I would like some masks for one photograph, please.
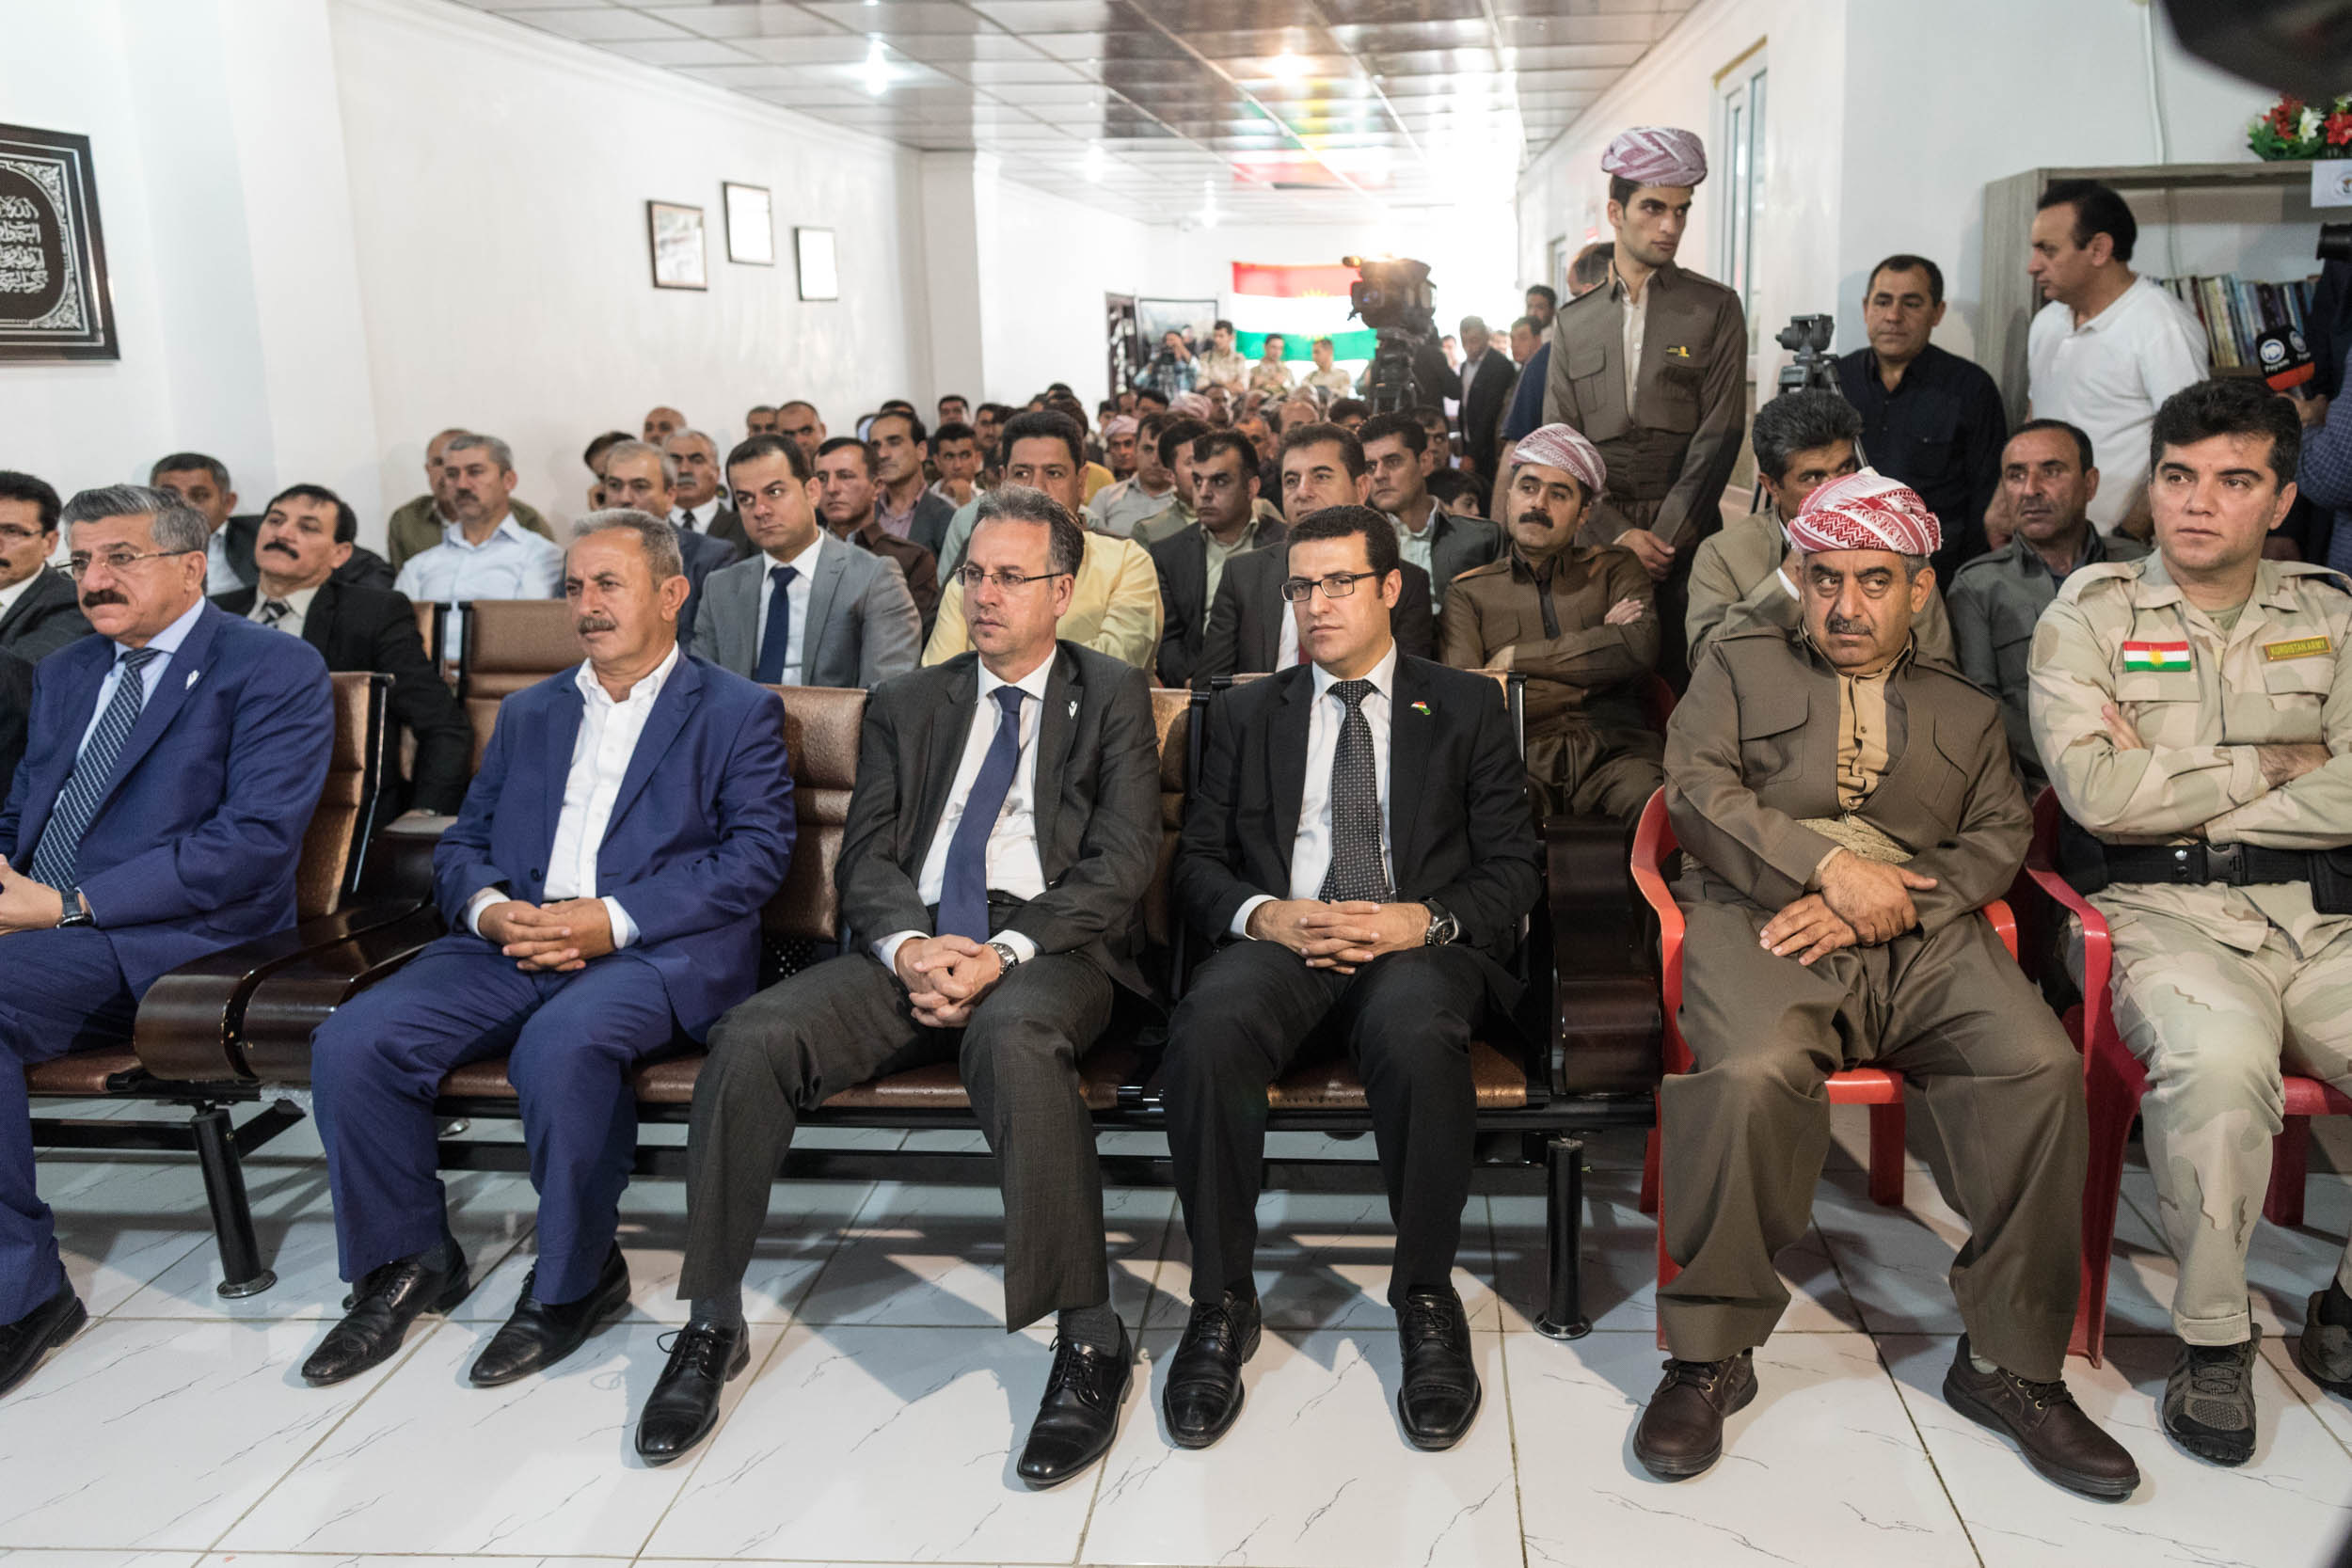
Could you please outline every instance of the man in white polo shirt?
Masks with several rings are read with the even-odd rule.
[[[2102,483],[2088,511],[2099,533],[2149,537],[2147,489],[2150,428],[2156,409],[2171,393],[2206,378],[2210,372],[2209,347],[2203,327],[2191,309],[2128,266],[2137,234],[2137,221],[2118,193],[2094,181],[2054,182],[2042,196],[2032,229],[2028,271],[2047,302],[2032,321],[2028,337],[2029,403],[2033,418],[2063,420],[2084,430],[2101,459]]]

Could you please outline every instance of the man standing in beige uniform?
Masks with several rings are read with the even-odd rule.
[[[1663,670],[1678,685],[1686,670],[1683,644],[1684,590],[1694,547],[1720,526],[1720,499],[1738,457],[1744,426],[1747,334],[1740,298],[1730,290],[1675,264],[1695,190],[1708,172],[1700,138],[1673,127],[1629,130],[1612,143],[1600,162],[1611,180],[1607,215],[1615,234],[1610,283],[1563,306],[1551,327],[1542,421],[1570,425],[1597,444],[1610,473],[1610,492],[1586,524],[1584,544],[1612,544],[1632,550],[1660,585]]]
[[[2164,1232],[2179,1266],[2171,1320],[2182,1344],[2163,1400],[2164,1427],[2187,1450],[2221,1465],[2243,1465],[2254,1451],[2257,1339],[2244,1277],[2248,1245],[2268,1182],[2286,1067],[2352,1092],[2352,582],[2321,565],[2263,560],[2263,543],[2293,503],[2301,430],[2293,405],[2252,380],[2198,382],[2165,400],[2152,424],[2154,556],[2078,568],[2044,612],[2034,636],[2029,713],[2038,749],[2070,820],[2059,860],[2111,927],[2116,1024],[2150,1080],[2140,1109]],[[2352,1255],[2312,1298],[2296,1353],[2314,1382],[2352,1394]]]
[[[1668,726],[1665,800],[1686,863],[1675,894],[1687,918],[1680,1024],[1695,1062],[1661,1086],[1665,1247],[1681,1271],[1657,1296],[1671,1361],[1635,1432],[1634,1455],[1661,1480],[1699,1474],[1721,1455],[1724,1419],[1756,1396],[1755,1355],[1789,1300],[1773,1257],[1804,1234],[1832,1133],[1825,1079],[1840,1066],[1867,1061],[1901,1071],[1920,1091],[1946,1148],[1955,1197],[1972,1230],[1950,1273],[1964,1327],[1942,1391],[1956,1410],[2016,1441],[2037,1472],[2093,1497],[2127,1497],[2138,1481],[2131,1457],[2075,1405],[2060,1376],[2076,1299],[2086,1131],[2080,1062],[2058,1022],[1977,909],[2010,887],[2031,831],[1994,699],[1915,648],[1910,617],[1935,587],[1926,561],[1941,540],[1936,515],[1909,489],[1865,469],[1819,489],[1791,526],[1804,562],[1804,626],[1739,632],[1713,642]]]

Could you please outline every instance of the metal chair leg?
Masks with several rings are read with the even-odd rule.
[[[1590,1333],[1592,1326],[1582,1308],[1581,1284],[1581,1237],[1582,1215],[1582,1160],[1584,1146],[1581,1138],[1563,1133],[1549,1138],[1547,1145],[1547,1226],[1549,1244],[1549,1296],[1547,1309],[1535,1325],[1539,1333],[1556,1339],[1573,1339]]]
[[[261,1259],[249,1202],[235,1145],[235,1130],[227,1108],[213,1104],[198,1111],[191,1124],[222,1265],[223,1278],[216,1292],[232,1299],[255,1295],[274,1286],[278,1277]]]

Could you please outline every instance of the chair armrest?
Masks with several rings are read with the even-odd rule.
[[[429,904],[410,905],[390,918],[352,931],[343,940],[313,947],[273,971],[255,987],[246,1006],[241,1035],[244,1058],[251,1077],[259,1082],[297,1086],[309,1084],[310,1034],[343,1001],[388,977],[447,930],[437,910]]]
[[[1997,898],[1982,906],[1980,911],[2002,942],[2013,960],[2019,957],[2019,938],[2018,924],[2015,914],[2006,900]]]
[[[433,860],[440,837],[455,820],[453,816],[400,817],[378,828],[373,836],[358,886],[362,897],[373,900],[430,903],[434,896]]]

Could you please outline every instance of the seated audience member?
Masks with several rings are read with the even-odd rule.
[[[1250,392],[1269,396],[1287,392],[1293,386],[1292,374],[1284,360],[1286,342],[1283,333],[1269,333],[1264,336],[1260,361],[1251,366],[1247,387]]]
[[[637,1119],[628,1073],[639,1059],[684,1036],[696,1039],[755,987],[761,908],[782,883],[794,842],[793,799],[777,697],[682,652],[675,629],[688,590],[672,527],[655,515],[617,509],[585,516],[566,555],[564,588],[587,660],[504,700],[479,772],[435,855],[436,898],[451,931],[386,980],[344,1001],[312,1036],[313,1104],[331,1183],[342,1277],[353,1284],[351,1306],[300,1369],[311,1386],[339,1384],[389,1358],[419,1314],[453,1308],[469,1290],[467,1261],[450,1231],[436,1161],[435,1101],[442,1077],[460,1064],[503,1054],[518,1097],[537,1196],[536,1257],[512,1313],[469,1369],[475,1386],[504,1385],[563,1360],[628,1303],[628,1274],[616,1239],[617,1203],[629,1173]]]
[[[680,645],[691,648],[704,584],[712,573],[737,562],[736,547],[717,538],[677,526],[680,465],[668,453],[644,442],[624,441],[616,443],[603,453],[601,491],[607,509],[639,510],[672,522],[690,592],[679,612],[676,633]]]
[[[1670,1360],[1631,1439],[1636,1459],[1663,1481],[1702,1473],[1722,1454],[1724,1420],[1756,1396],[1756,1355],[1790,1299],[1773,1259],[1810,1227],[1814,1191],[1832,1138],[1826,1076],[1843,1065],[1883,1065],[1918,1085],[1949,1159],[1953,1198],[1973,1231],[1949,1273],[1963,1328],[1942,1390],[1956,1411],[2013,1439],[2044,1478],[2094,1497],[2127,1497],[2138,1481],[2132,1458],[2076,1405],[2060,1377],[2076,1304],[2086,1139],[2080,1057],[1978,908],[2009,889],[2030,838],[2030,817],[2009,765],[1996,703],[1916,645],[1913,617],[1932,597],[1937,520],[1914,493],[1866,469],[1818,488],[1792,522],[1804,593],[1801,629],[1761,626],[1719,636],[1708,648],[1667,729],[1665,802],[1684,856],[1676,895],[1687,918],[1680,1019],[1695,1065],[1661,1087],[1665,1248],[1681,1272],[1657,1294]]]
[[[1125,483],[1136,470],[1136,444],[1139,423],[1134,417],[1114,415],[1103,426],[1103,444],[1104,463],[1111,472],[1114,483]],[[1089,498],[1089,509],[1095,498]]]
[[[1579,546],[1575,538],[1606,483],[1606,464],[1593,445],[1566,425],[1549,425],[1534,432],[1514,448],[1503,501],[1512,544],[1504,558],[1456,576],[1441,623],[1444,662],[1456,668],[1518,671],[1528,676],[1525,701],[1526,767],[1538,813],[1632,818],[1661,783],[1662,738],[1649,726],[1643,689],[1656,670],[1660,639],[1652,581],[1636,555],[1614,546]]]
[[[1495,561],[1502,547],[1502,532],[1493,522],[1452,515],[1428,492],[1425,458],[1428,436],[1415,416],[1398,411],[1367,420],[1358,431],[1371,477],[1370,503],[1389,515],[1397,529],[1401,557],[1428,575],[1434,595],[1433,608],[1442,608],[1449,585],[1459,572]]]
[[[929,493],[952,509],[961,507],[977,498],[977,482],[982,463],[975,431],[968,423],[960,421],[940,425],[930,436],[929,453],[939,478],[930,486]]]
[[[392,512],[388,521],[388,564],[395,575],[411,557],[441,542],[444,528],[456,520],[448,503],[449,471],[445,461],[448,443],[468,432],[453,427],[436,434],[427,443],[423,467],[429,491],[407,501]],[[526,503],[510,498],[509,507],[516,521],[524,528],[552,541],[552,532],[540,514]],[[623,433],[614,433],[612,439],[627,438]]]
[[[1003,423],[1011,417],[1011,410],[1002,404],[983,403],[976,412],[972,421],[979,448],[984,456],[997,452]]]
[[[1137,525],[1178,501],[1174,476],[1162,455],[1162,437],[1170,417],[1154,411],[1130,421],[1134,466],[1133,473],[1098,492],[1089,503],[1084,524],[1091,531],[1118,537],[1131,537]]]
[[[691,646],[696,657],[765,684],[870,689],[881,681],[916,667],[920,652],[920,620],[898,562],[848,545],[820,526],[817,511],[819,488],[797,444],[778,436],[749,438],[728,454],[727,473],[737,510],[760,553],[713,574],[707,583]]]
[[[1876,470],[1913,488],[1938,516],[1946,545],[1931,564],[1948,592],[1961,566],[1988,548],[1982,521],[1999,488],[2008,420],[1997,386],[1984,369],[1930,341],[1946,310],[1943,272],[1932,260],[1900,253],[1880,262],[1870,275],[1862,306],[1867,344],[1836,358],[1839,389],[1861,417],[1863,448]]]
[[[898,562],[927,635],[939,608],[940,588],[936,559],[926,547],[883,531],[875,518],[875,474],[870,449],[854,436],[841,436],[826,441],[819,449],[813,467],[819,485],[819,514],[830,532],[867,552]]]
[[[1099,452],[1093,448],[1083,405],[1074,396],[1063,391],[1048,397],[1047,410],[1062,413],[1076,426],[1080,434],[1082,455],[1084,459],[1082,495],[1089,501],[1116,480],[1112,470],[1097,459]]]
[[[0,650],[31,664],[91,631],[70,577],[48,563],[58,548],[60,503],[55,489],[33,475],[0,469]]]
[[[1801,622],[1801,556],[1791,541],[1790,525],[1812,492],[1832,480],[1851,475],[1862,467],[1858,447],[1861,416],[1838,394],[1819,388],[1784,393],[1757,408],[1752,436],[1758,473],[1770,502],[1766,510],[1728,523],[1696,547],[1688,580],[1685,630],[1693,669],[1712,638],[1759,626],[1795,629]],[[1930,595],[1916,611],[1915,629],[1922,651],[1947,662],[1953,656],[1951,632],[1941,593]]]
[[[693,430],[680,430],[662,440],[659,450],[675,474],[670,520],[682,536],[690,533],[727,545],[732,554],[719,565],[729,564],[753,551],[740,519],[727,504],[725,482],[715,442],[706,434]],[[636,505],[633,501],[615,499],[607,505]],[[689,555],[690,577],[693,562]]]
[[[2102,536],[2090,523],[2088,510],[2100,480],[2087,435],[2059,420],[2031,420],[2010,438],[2001,454],[2001,483],[2017,530],[2006,546],[1963,564],[1951,584],[1947,606],[1959,665],[1971,680],[1998,696],[2013,764],[2029,799],[2049,781],[2033,738],[2029,715],[2030,662],[2037,621],[2075,569],[2095,563],[2135,562],[2147,554],[2147,545],[2123,535]]]
[[[1232,321],[1220,319],[1213,324],[1211,349],[1199,356],[1199,389],[1204,393],[1215,388],[1222,388],[1236,395],[1246,388],[1250,375],[1250,363],[1236,346],[1236,331]]]
[[[35,666],[15,654],[0,648],[0,801],[4,803],[26,748]]]
[[[473,736],[468,718],[424,649],[412,603],[396,592],[347,585],[334,578],[357,531],[357,515],[330,490],[300,483],[273,497],[263,515],[256,551],[259,585],[215,597],[215,606],[226,612],[301,639],[323,655],[331,673],[371,672],[391,675],[390,716],[415,738],[414,778],[401,777],[398,744],[388,748],[389,777],[382,817],[407,811],[451,816],[460,808],[470,770]]]
[[[2352,1089],[2352,923],[2337,868],[2352,840],[2352,596],[2342,575],[2319,563],[2264,560],[2263,543],[2293,506],[2300,431],[2295,406],[2252,379],[2200,382],[2164,400],[2152,421],[2153,555],[2080,567],[2059,588],[2034,634],[2030,715],[2040,755],[2074,831],[2061,839],[2071,881],[2091,897],[2112,932],[2114,1019],[2149,1080],[2139,1106],[2159,1224],[2178,1270],[2170,1318],[2179,1345],[2160,1407],[2163,1428],[2183,1449],[2216,1465],[2245,1465],[2256,1448],[2255,1378],[2265,1375],[2249,1300],[2248,1246],[2272,1176],[2273,1138],[2281,1129],[2281,1069]],[[2352,1393],[2352,1250],[2309,1303],[2293,1357],[2312,1381],[2339,1395]]]
[[[645,415],[642,424],[640,438],[644,444],[658,448],[673,435],[690,426],[686,416],[675,408],[665,406],[656,406]]]
[[[1170,1153],[1192,1254],[1191,1316],[1163,1389],[1167,1430],[1179,1447],[1206,1448],[1230,1429],[1243,1403],[1241,1370],[1261,1338],[1253,1268],[1269,1086],[1314,1037],[1342,1042],[1364,1082],[1396,1240],[1389,1291],[1403,1351],[1397,1408],[1408,1441],[1424,1450],[1451,1448],[1470,1430],[1482,1398],[1464,1307],[1450,1281],[1471,1177],[1477,1107],[1468,1050],[1484,1016],[1507,1017],[1521,987],[1505,966],[1518,943],[1519,922],[1540,894],[1539,854],[1507,706],[1493,681],[1401,654],[1387,611],[1406,594],[1393,528],[1377,510],[1349,505],[1306,515],[1273,551],[1287,558],[1283,586],[1311,668],[1290,667],[1211,703],[1200,779],[1188,800],[1169,886],[1184,920],[1215,951],[1192,980],[1169,1024],[1163,1076]]]
[[[582,453],[583,464],[592,474],[592,483],[587,493],[587,506],[590,511],[604,510],[603,475],[604,457],[614,446],[636,439],[624,431],[613,430],[602,433],[590,440]]]
[[[1194,683],[1239,673],[1265,673],[1310,661],[1310,655],[1298,641],[1298,624],[1280,590],[1288,566],[1282,547],[1270,546],[1231,557],[1215,594]],[[1328,507],[1366,505],[1371,482],[1361,445],[1353,434],[1331,424],[1312,423],[1285,429],[1281,454],[1282,515],[1292,529],[1305,516]],[[1437,655],[1435,623],[1425,572],[1401,559],[1398,569],[1407,591],[1390,611],[1392,635],[1406,655],[1433,659]]]
[[[201,453],[182,452],[159,460],[151,469],[150,485],[181,495],[214,529],[207,542],[207,592],[216,594],[253,584],[257,577],[254,551],[261,517],[232,515],[237,497],[224,465]],[[379,589],[389,588],[393,575],[384,560],[371,551],[356,547],[352,556],[337,572],[339,581]]]
[[[1346,397],[1354,391],[1354,378],[1336,366],[1334,342],[1330,337],[1316,337],[1310,347],[1313,368],[1299,380],[1298,387],[1308,392],[1323,391],[1334,397]],[[1289,422],[1286,410],[1285,424]]]
[[[1333,400],[1326,415],[1328,421],[1356,434],[1370,416],[1370,404],[1359,398],[1344,397]]]
[[[561,591],[564,552],[549,539],[524,530],[511,514],[510,499],[516,482],[510,448],[497,437],[468,432],[453,437],[444,449],[449,520],[443,525],[441,542],[410,557],[400,572],[394,589],[413,601],[457,605],[463,601],[555,597]]]
[[[1241,552],[1279,544],[1287,530],[1279,518],[1263,518],[1257,510],[1258,478],[1255,449],[1238,432],[1212,430],[1195,438],[1191,450],[1191,480],[1198,521],[1151,546],[1165,618],[1156,671],[1161,686],[1177,689],[1192,684],[1200,663],[1210,611],[1228,562]]]
[[[71,571],[96,635],[79,640],[40,665],[27,726],[26,752],[0,812],[0,1035],[7,1063],[0,1074],[0,1393],[16,1385],[84,1323],[87,1312],[61,1266],[50,1212],[38,1196],[24,1068],[72,1051],[130,1042],[137,1003],[159,975],[215,951],[292,927],[296,918],[295,874],[306,830],[321,795],[334,741],[333,698],[320,655],[205,604],[207,518],[170,491],[121,485],[79,493],[63,508]]]
[[[1134,1352],[1109,1300],[1100,1169],[1075,1066],[1112,1022],[1120,991],[1143,998],[1141,898],[1153,875],[1161,838],[1158,746],[1146,679],[1139,672],[1056,633],[1072,602],[1084,538],[1072,511],[1017,482],[990,493],[969,550],[976,650],[885,684],[871,693],[836,881],[851,947],[732,1008],[710,1032],[710,1056],[697,1082],[688,1147],[690,1219],[679,1292],[691,1310],[639,1421],[636,1449],[648,1463],[668,1463],[699,1443],[714,1426],[723,1384],[748,1364],[741,1291],[801,1111],[882,1073],[933,1060],[956,1060],[1003,1183],[1005,1320],[1016,1330],[1053,1312],[1057,1332],[1043,1400],[1015,1468],[1030,1487],[1051,1487],[1084,1470],[1110,1448]]]
[[[971,406],[968,399],[961,394],[947,394],[940,397],[935,404],[935,422],[942,426],[952,423],[969,423],[971,417]]]
[[[772,405],[761,404],[753,406],[745,415],[745,428],[747,436],[751,436],[781,434],[779,422],[779,410]]]
[[[1204,420],[1178,413],[1161,420],[1156,452],[1170,483],[1161,508],[1136,520],[1128,536],[1147,547],[1193,525],[1197,520],[1192,493],[1192,451],[1199,437],[1214,428]]]
[[[815,405],[805,401],[796,400],[778,406],[777,433],[796,441],[813,466],[816,462],[828,437],[826,428]]]
[[[927,432],[911,408],[886,410],[873,420],[866,441],[873,457],[876,483],[874,519],[884,532],[917,544],[937,557],[956,507],[929,490],[923,470]]]
[[[1058,637],[1116,657],[1148,673],[1152,669],[1162,638],[1163,611],[1152,556],[1136,543],[1081,531],[1083,546],[1070,602],[1060,614]],[[1077,517],[1081,513],[1083,446],[1079,428],[1065,414],[1045,410],[1020,415],[1006,424],[1003,438],[1006,483],[1041,490]],[[974,646],[966,622],[965,598],[969,562],[964,562],[942,592],[939,613],[923,656],[926,665],[941,664]]]

